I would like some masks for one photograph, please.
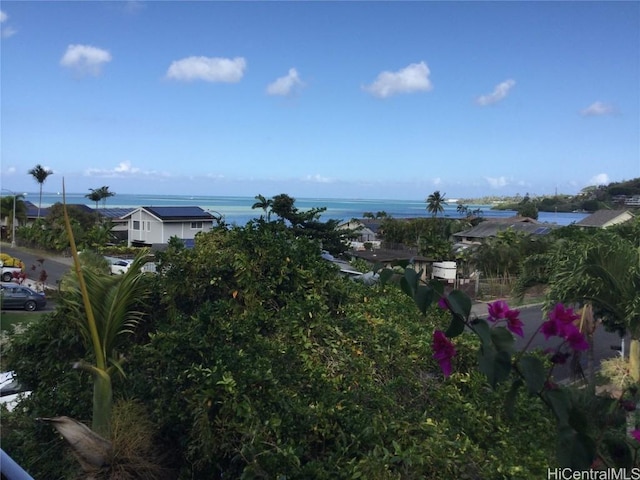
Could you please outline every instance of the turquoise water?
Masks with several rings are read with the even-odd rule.
[[[117,194],[106,201],[106,208],[134,208],[142,206],[199,206],[204,209],[224,215],[227,223],[245,224],[249,220],[259,217],[263,213],[261,209],[250,208],[257,201],[252,197],[219,196],[157,195],[139,195]],[[322,219],[331,219],[348,220],[352,218],[362,218],[364,212],[376,213],[382,211],[397,218],[428,217],[425,201],[421,200],[381,200],[359,199],[296,198],[296,206],[302,210],[317,207],[326,207],[327,211],[322,214]],[[585,213],[558,213],[540,212],[539,221],[556,223],[560,225],[568,225],[585,217]],[[481,208],[484,218],[509,217],[515,215],[514,211],[505,211],[491,210],[489,205],[469,205],[470,209]],[[95,203],[88,200],[84,194],[66,194],[67,204],[82,204],[95,207]],[[62,200],[62,194],[42,194],[42,206],[47,207]],[[456,204],[449,204],[445,206],[444,217],[459,218]],[[25,198],[37,205],[39,193],[28,193]]]

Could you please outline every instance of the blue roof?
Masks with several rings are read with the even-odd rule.
[[[143,208],[162,220],[183,220],[187,219],[208,220],[212,220],[216,218],[213,215],[197,206],[163,206],[161,207],[141,207]]]
[[[135,209],[131,208],[104,208],[97,210],[103,217],[110,218],[122,218],[130,213]]]

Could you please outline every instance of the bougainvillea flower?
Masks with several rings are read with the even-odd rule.
[[[554,308],[549,314],[549,319],[553,321],[557,322],[561,324],[571,324],[580,317],[574,312],[572,308],[565,308],[562,303],[557,303]]]
[[[455,347],[442,331],[436,330],[433,334],[433,341],[432,346],[433,352],[433,357],[439,364],[443,373],[447,378],[452,372],[451,360],[456,354]]]
[[[438,307],[444,310],[446,310],[449,308],[448,304],[446,300],[446,297],[442,296],[439,300],[437,306],[438,304]]]
[[[546,340],[553,336],[559,336],[558,325],[555,321],[549,320],[542,324],[541,331],[543,334]]]
[[[636,440],[640,442],[640,430],[636,429],[630,432],[631,436]]]
[[[569,344],[573,350],[589,350],[589,345],[584,336],[573,324],[565,325],[565,339]]]
[[[507,323],[507,327],[512,333],[521,336],[519,337],[524,337],[523,326],[523,322],[519,318],[520,310],[508,310],[505,315]]]
[[[489,316],[488,319],[493,322],[502,319],[506,318],[506,314],[509,310],[508,304],[504,300],[499,300],[488,304],[488,312]]]
[[[543,323],[541,330],[546,339],[552,336],[557,336],[564,339],[573,350],[586,350],[590,347],[584,336],[574,324],[573,322],[580,317],[570,308],[566,308],[559,302],[549,314],[549,320]]]

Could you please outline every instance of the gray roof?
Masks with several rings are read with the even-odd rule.
[[[462,238],[476,238],[480,239],[484,238],[495,237],[498,232],[506,230],[510,228],[515,231],[530,235],[546,235],[554,229],[559,227],[556,224],[546,223],[536,221],[527,217],[511,217],[509,218],[485,220],[476,226],[468,230],[455,233],[453,237]]]
[[[588,227],[602,227],[609,222],[624,214],[629,213],[628,210],[599,210],[588,216],[576,223],[577,226]]]

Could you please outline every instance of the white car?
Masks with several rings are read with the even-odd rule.
[[[31,392],[25,390],[17,381],[13,372],[0,372],[0,404],[4,405],[10,412],[13,409],[21,399],[30,394]]]
[[[129,269],[132,263],[132,260],[116,260],[111,263],[110,272],[113,275],[117,275],[126,273]]]

